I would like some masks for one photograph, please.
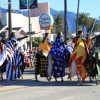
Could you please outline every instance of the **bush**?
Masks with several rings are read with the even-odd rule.
[[[38,47],[40,44],[42,40],[42,38],[40,37],[34,37],[32,40],[32,46],[34,47]],[[28,40],[27,42],[29,44],[30,44]]]

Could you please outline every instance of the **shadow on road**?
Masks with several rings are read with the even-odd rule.
[[[51,80],[51,82],[46,81],[48,80],[42,80],[44,79],[37,81],[36,81],[33,79],[30,79],[26,80],[20,80],[10,81],[8,82],[5,80],[1,82],[0,83],[0,88],[6,86],[31,86],[29,87],[34,86],[32,87],[37,86],[58,86],[56,87],[61,86],[59,87],[66,86],[77,86],[77,83],[79,82],[75,81],[68,81],[66,80],[63,82],[60,81],[56,82],[53,80]],[[95,82],[90,83],[89,81],[85,81],[87,82],[83,83],[83,85],[78,85],[81,86],[95,86]]]
[[[61,86],[59,87],[64,86],[76,86],[78,82],[77,83],[77,79],[70,81],[66,79],[68,78],[64,78],[64,83],[63,81],[62,83],[60,78],[58,78],[58,82],[57,82],[53,79],[52,78],[51,82],[48,82],[46,78],[40,78],[39,76],[38,80],[40,81],[36,81],[35,78],[34,73],[34,69],[32,68],[28,68],[30,69],[26,69],[24,73],[25,77],[27,77],[27,79],[17,79],[13,81],[6,81],[6,80],[5,78],[2,82],[0,79],[0,88],[6,86],[31,86],[29,87],[34,86]],[[85,84],[84,82],[82,86],[95,86],[95,82],[94,80],[91,84],[89,81],[86,81]]]

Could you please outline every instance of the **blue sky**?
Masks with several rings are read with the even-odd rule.
[[[80,12],[85,12],[90,13],[90,17],[91,16],[94,18],[99,18],[100,14],[100,0],[80,0]],[[64,9],[64,0],[38,0],[39,3],[46,2],[50,2],[51,9],[52,8],[56,10],[60,11]],[[77,10],[77,4],[78,0],[67,0],[68,2],[68,11],[75,12],[76,14]],[[12,9],[17,9],[18,11],[19,7],[19,0],[11,0],[12,2]],[[3,3],[9,1],[7,0],[0,0],[0,6],[4,8],[7,8],[7,5],[3,5]]]

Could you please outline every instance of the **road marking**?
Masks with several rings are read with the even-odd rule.
[[[0,91],[1,92],[5,92],[17,90],[20,90],[28,88],[32,88],[38,86],[43,86],[51,84],[56,84],[56,82],[51,82],[47,83],[41,84],[40,85],[28,86],[16,88],[5,90]],[[60,83],[59,81],[58,83]],[[5,85],[5,87],[6,87],[6,86]]]
[[[27,79],[23,80],[17,80],[14,82],[3,85],[0,86],[0,88],[7,87],[5,86],[13,85],[17,83],[26,82],[34,79],[36,78],[30,78],[32,79],[29,79],[25,80]]]
[[[59,99],[62,100],[68,100],[73,98],[75,97],[67,97],[69,98]]]

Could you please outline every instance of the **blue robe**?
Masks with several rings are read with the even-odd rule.
[[[15,80],[16,78],[20,78],[22,76],[22,72],[21,68],[23,65],[23,57],[21,56],[21,52],[17,50],[16,49],[13,45],[13,43],[9,40],[6,45],[7,49],[10,50],[14,51],[14,54],[11,58],[10,56],[10,52],[8,56],[7,54],[7,58],[8,62],[6,66],[6,69],[7,81],[11,80]]]
[[[52,54],[53,66],[53,76],[54,78],[63,77],[65,76],[65,68],[69,67],[68,66],[68,53],[69,53],[67,49],[66,48],[66,47],[63,42],[63,40],[64,39],[60,38],[56,40],[52,47],[50,51],[51,56]]]

